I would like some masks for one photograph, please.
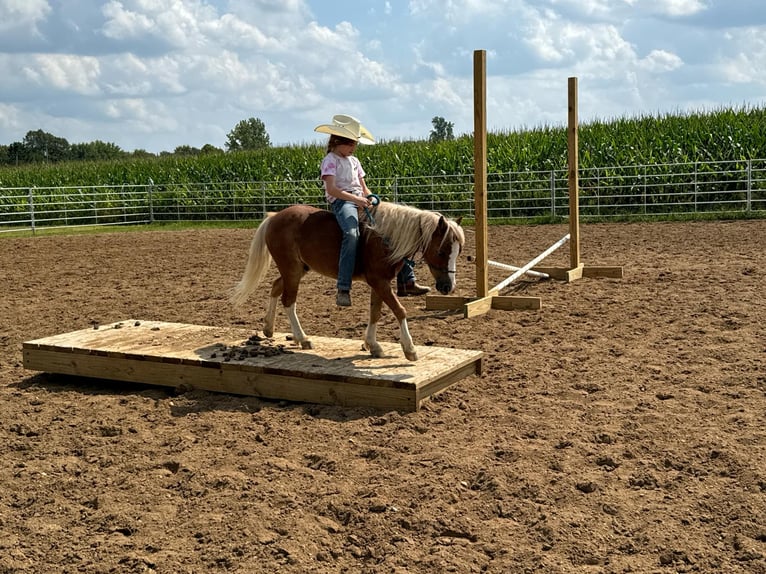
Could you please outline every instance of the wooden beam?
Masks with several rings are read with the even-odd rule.
[[[523,296],[494,296],[492,299],[492,308],[500,310],[537,310],[541,309],[541,298],[537,297]]]
[[[569,205],[570,251],[570,268],[574,269],[580,266],[579,208],[579,154],[578,131],[578,100],[577,77],[569,77],[568,82],[568,181]]]
[[[590,278],[606,278],[623,279],[623,266],[599,266],[585,265],[583,269],[583,276]]]
[[[474,183],[475,205],[475,237],[477,264],[476,273],[476,288],[478,297],[486,297],[489,291],[488,272],[488,257],[487,188],[486,118],[486,50],[475,50],[474,55]]]
[[[464,305],[464,318],[468,318],[485,314],[492,308],[492,301],[493,297],[487,296],[470,301]]]
[[[580,264],[578,267],[573,269],[556,267],[534,267],[535,270],[549,275],[553,279],[566,282],[571,282],[582,278],[583,274],[584,265]]]

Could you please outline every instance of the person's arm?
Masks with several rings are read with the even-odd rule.
[[[363,193],[365,197],[369,196],[372,193],[367,186],[364,177],[359,177],[362,188]]]
[[[329,195],[335,198],[351,202],[362,208],[369,207],[370,201],[367,196],[370,193],[362,179],[362,186],[365,196],[363,197],[358,196],[343,190],[336,185],[335,180],[335,176],[331,175],[326,175],[322,177],[324,182],[326,191]]]

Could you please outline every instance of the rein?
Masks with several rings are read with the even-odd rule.
[[[376,207],[380,203],[380,199],[378,195],[374,194],[369,194],[368,196],[370,199],[372,207]],[[369,209],[365,206],[364,211],[370,224],[373,225],[375,224],[374,218],[372,214]]]

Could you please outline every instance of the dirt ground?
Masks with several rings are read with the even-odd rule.
[[[253,229],[131,232],[0,239],[0,573],[397,573],[742,572],[766,574],[766,219],[759,221],[582,225],[581,254],[586,265],[624,265],[624,278],[522,282],[514,291],[543,298],[541,311],[492,311],[478,318],[425,310],[423,298],[406,299],[414,342],[485,351],[485,373],[463,379],[413,414],[305,404],[41,374],[23,369],[21,347],[24,341],[131,318],[260,329],[265,301],[253,300],[251,310],[232,310],[225,294],[242,273]],[[352,309],[335,308],[333,280],[309,274],[299,300],[299,313],[307,333],[361,340],[366,322],[367,286],[354,287]],[[563,226],[490,227],[490,258],[523,265],[567,232]],[[457,275],[462,295],[475,295],[474,243],[471,228]],[[398,333],[389,310],[378,339],[395,340]],[[546,266],[568,263],[567,247],[545,261]],[[279,312],[277,330],[288,331],[286,316]],[[492,270],[491,283],[499,283],[508,273]],[[420,280],[430,283],[423,264],[416,268]]]

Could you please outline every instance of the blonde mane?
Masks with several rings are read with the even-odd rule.
[[[438,226],[441,214],[395,203],[382,202],[373,209],[372,215],[373,221],[369,221],[369,229],[385,238],[391,253],[388,258],[391,263],[413,257],[415,253],[424,251],[427,247]],[[445,218],[450,230],[445,236],[446,241],[453,233],[462,246],[465,240],[462,228],[454,221]]]

